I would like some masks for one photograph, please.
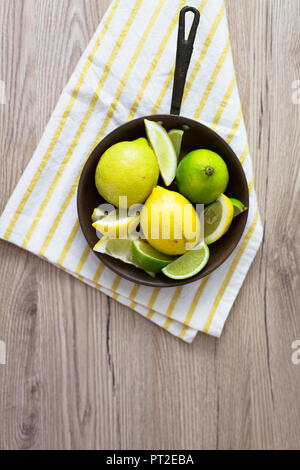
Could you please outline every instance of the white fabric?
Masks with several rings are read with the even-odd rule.
[[[97,257],[90,251],[78,226],[76,204],[76,188],[82,166],[94,147],[105,135],[130,118],[155,113],[169,113],[172,89],[172,74],[176,53],[178,13],[187,2],[176,0],[117,0],[112,3],[63,92],[38,147],[8,203],[0,220],[0,237],[20,246],[62,268],[69,273],[133,309],[187,342],[191,342],[199,330],[219,337],[231,308],[262,240],[262,228],[258,214],[256,196],[253,188],[251,159],[248,153],[246,131],[240,111],[240,99],[234,77],[234,69],[230,47],[225,48],[228,40],[228,27],[223,0],[189,0],[186,4],[200,8],[201,19],[187,81],[187,88],[182,107],[182,115],[196,119],[213,128],[229,142],[235,152],[242,160],[251,191],[248,224],[239,246],[228,260],[208,278],[193,283],[181,289],[176,288],[156,290],[142,286],[138,287],[123,279],[119,279],[106,267],[99,276],[101,266]]]

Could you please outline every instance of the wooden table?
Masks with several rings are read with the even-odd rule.
[[[7,345],[7,365],[0,368],[0,449],[300,449],[300,366],[292,363],[292,342],[300,340],[299,275],[300,248],[299,217],[299,105],[293,103],[293,82],[300,78],[299,53],[299,28],[300,0],[227,0],[233,54],[255,170],[256,186],[265,232],[264,242],[233,308],[222,338],[218,340],[200,334],[192,345],[184,344],[130,310],[37,258],[4,242],[0,243],[0,272],[1,284],[0,337]],[[109,4],[109,0],[1,0],[0,5],[0,79],[6,82],[7,105],[0,107],[1,184],[0,193],[2,210],[33,153],[62,90]]]

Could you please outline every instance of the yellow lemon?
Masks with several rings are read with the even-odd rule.
[[[97,167],[95,177],[95,184],[100,195],[108,202],[118,207],[129,207],[135,204],[143,203],[151,193],[152,189],[156,186],[159,176],[159,168],[156,156],[145,138],[141,138],[131,142],[121,142],[114,145],[107,150],[102,156]]]
[[[167,190],[158,186],[153,189],[152,193],[145,204],[141,214],[141,226],[144,234],[150,245],[162,253],[170,255],[180,255],[185,253],[197,244],[200,236],[200,221],[196,211],[190,202],[183,196],[176,192]]]

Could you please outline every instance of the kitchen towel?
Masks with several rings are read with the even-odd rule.
[[[109,8],[62,94],[38,147],[10,199],[0,219],[0,237],[41,257],[141,314],[186,342],[192,342],[199,330],[219,338],[225,322],[262,240],[262,230],[253,183],[253,173],[232,58],[224,0],[115,0]],[[180,9],[187,5],[200,9],[201,18],[183,101],[181,114],[200,121],[215,130],[230,144],[242,163],[249,183],[250,201],[248,224],[238,247],[229,259],[212,275],[183,287],[156,289],[137,285],[120,278],[102,264],[88,246],[79,227],[76,206],[77,186],[83,165],[94,147],[105,135],[124,122],[140,116],[158,113],[169,113],[171,98],[176,51],[178,24]]]

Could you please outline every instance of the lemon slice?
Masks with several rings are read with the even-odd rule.
[[[233,205],[229,198],[223,194],[221,194],[216,201],[205,208],[204,215],[204,230],[205,242],[209,245],[215,242],[221,238],[229,229],[233,219],[234,211]]]
[[[188,252],[171,263],[166,267],[162,269],[162,272],[168,277],[172,279],[177,280],[187,279],[192,277],[199,273],[207,265],[209,258],[210,254],[209,249],[206,243],[202,242],[198,247]]]
[[[167,132],[161,125],[156,122],[148,120],[145,120],[145,124],[147,136],[154,151],[157,157],[161,175],[167,187],[173,182],[174,178],[175,180],[177,165],[177,158],[174,147],[170,138]]]
[[[249,209],[242,203],[242,202],[237,199],[233,198],[230,198],[231,203],[232,202],[234,209],[234,217],[238,216],[239,215]]]
[[[103,235],[107,237],[112,239],[117,238],[127,238],[137,227],[139,223],[139,216],[128,216],[125,211],[125,215],[118,210],[116,210],[98,220],[92,224],[95,229]]]
[[[92,222],[94,223],[107,215],[109,215],[99,207],[97,208],[95,208],[93,213],[92,216]]]
[[[174,257],[169,256],[161,253],[152,247],[146,242],[141,240],[137,240],[132,242],[132,249],[134,258],[139,265],[146,271],[158,273],[165,267],[173,261],[174,261]]]
[[[168,134],[174,147],[177,158],[178,159],[180,155],[181,148],[184,131],[179,129],[173,129],[168,132]]]

